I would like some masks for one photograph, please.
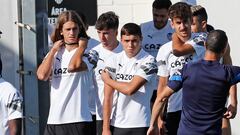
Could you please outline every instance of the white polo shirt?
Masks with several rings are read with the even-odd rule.
[[[22,108],[22,104],[23,100],[21,95],[20,95],[19,91],[14,88],[11,84],[7,82],[2,78],[0,78],[0,135],[8,135],[10,134],[9,131],[8,121],[14,119],[21,118],[23,117]]]
[[[156,62],[154,57],[150,55],[142,49],[135,57],[131,58],[127,57],[124,51],[109,59],[108,60],[106,66],[111,71],[116,71],[112,73],[115,77],[117,81],[122,82],[130,82],[134,76],[139,76],[143,78],[147,81],[137,92],[130,96],[123,94],[119,92],[119,96],[117,100],[116,106],[116,110],[113,112],[113,116],[111,121],[111,125],[115,127],[124,128],[148,127],[149,125],[151,115],[150,104],[150,100],[152,95],[153,89],[151,89],[152,81],[151,81],[154,77],[157,71],[157,67]]]
[[[142,48],[151,55],[155,57],[156,58],[158,51],[162,45],[163,45],[168,42],[172,40],[172,34],[174,31],[171,26],[170,24],[170,20],[168,20],[168,23],[161,29],[159,29],[155,28],[154,23],[155,22],[151,21],[141,24],[141,29],[143,38],[142,43]]]
[[[77,49],[77,48],[73,50],[69,51],[63,47],[56,53],[54,60],[52,75],[51,87],[50,98],[50,107],[48,119],[47,124],[60,124],[80,122],[88,121],[92,121],[90,112],[88,104],[88,96],[91,84],[92,77],[89,75],[89,71],[92,70],[94,65],[91,63],[87,57],[83,57],[83,61],[87,64],[88,70],[80,72],[69,73],[67,68],[72,57]]]
[[[119,42],[118,46],[113,50],[111,51],[104,48],[102,44],[100,44],[92,49],[97,51],[99,55],[99,59],[97,65],[97,66],[94,71],[95,73],[95,77],[97,85],[97,93],[95,98],[96,102],[96,119],[99,120],[103,120],[103,108],[104,90],[104,83],[101,78],[101,73],[102,71],[105,67],[106,59],[110,58],[111,57],[116,53],[118,53],[122,51],[123,50],[122,47],[121,43]],[[117,98],[117,94],[116,92],[114,97]]]

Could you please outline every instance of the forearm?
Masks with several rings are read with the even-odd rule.
[[[152,128],[155,124],[155,123],[157,120],[159,116],[160,112],[162,112],[162,110],[163,110],[166,99],[158,98],[157,98],[154,103],[153,107],[152,112],[150,123],[150,128],[152,125]]]
[[[234,85],[230,87],[229,94],[230,100],[230,104],[236,107],[237,107],[238,102],[237,97],[237,87],[238,86]]]
[[[158,118],[160,111],[161,113],[164,108],[164,105],[167,100],[167,98],[171,96],[172,95],[174,91],[170,88],[166,86],[160,94],[159,92],[153,106],[151,119],[150,122],[150,126],[154,126],[155,123]]]
[[[86,64],[84,63],[82,59],[83,57],[84,51],[85,53],[86,45],[84,44],[87,44],[87,40],[82,40],[80,43],[80,44],[75,53],[71,59],[68,67],[68,71],[70,72],[74,72],[86,70],[87,68]]]
[[[167,85],[168,77],[161,77],[163,76],[159,77],[158,89],[157,90],[157,95],[160,95],[163,91],[164,89]],[[160,115],[160,119],[164,118],[163,117],[164,109],[162,109],[162,112],[161,110],[159,117]],[[166,108],[164,106],[166,105],[167,101],[167,99],[164,104],[163,108]]]
[[[109,79],[104,83],[106,83],[113,88],[118,91],[124,94],[128,94],[128,89],[127,91],[128,86],[128,82],[118,82],[114,80],[110,79]]]
[[[52,68],[55,54],[57,51],[53,49],[51,49],[47,56],[40,65],[37,70],[37,76],[39,80],[44,80],[44,81],[48,80],[50,75],[52,71]]]
[[[17,119],[9,120],[8,123],[9,127],[10,135],[21,135],[22,123],[22,119],[21,118]]]
[[[143,78],[139,76],[134,76],[132,80],[129,82],[120,82],[113,80],[110,78],[104,82],[106,83],[116,90],[126,95],[131,95],[138,91],[140,88],[141,87],[146,83],[146,80]]]
[[[104,84],[104,94],[103,109],[103,130],[110,130],[110,118],[112,110],[113,94],[114,90],[109,86],[110,85]]]

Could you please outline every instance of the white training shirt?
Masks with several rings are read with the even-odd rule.
[[[97,65],[97,66],[94,71],[95,73],[95,77],[97,85],[97,94],[95,98],[96,102],[96,119],[99,120],[103,120],[103,108],[104,90],[104,83],[101,78],[101,73],[102,71],[105,67],[105,63],[106,59],[107,59],[116,53],[118,53],[122,51],[123,50],[122,47],[121,43],[119,42],[118,46],[113,50],[111,51],[104,48],[102,44],[100,44],[92,49],[97,51],[99,55],[99,59]],[[117,98],[117,93],[115,93],[115,98]]]
[[[195,50],[195,53],[183,56],[177,57],[172,53],[172,41],[169,42],[161,47],[158,54],[156,59],[158,64],[158,76],[163,77],[168,77],[168,75],[170,80],[173,74],[180,74],[180,70],[183,68],[184,64],[185,64],[191,61],[196,61],[204,57],[205,49],[203,45],[198,45],[203,41],[205,41],[206,37],[207,36],[203,33],[194,33],[190,36],[192,37],[185,43],[188,43],[192,45]],[[169,99],[168,100],[168,105],[167,112],[175,112],[181,110],[182,110],[182,92],[180,89],[179,91],[171,95]]]
[[[88,82],[92,84],[91,85],[89,89],[90,89],[89,92],[89,97],[88,99],[89,107],[91,114],[95,115],[96,113],[96,105],[95,101],[96,103],[95,99],[97,92],[96,94],[97,88],[97,86],[95,81],[94,78],[94,70],[91,70],[89,73],[89,74],[93,79],[89,80],[92,82]],[[87,52],[98,45],[100,42],[97,40],[93,38],[91,38],[88,40],[88,44],[86,49],[85,52]]]
[[[24,117],[23,116],[22,111],[22,104],[23,100],[21,95],[20,95],[19,91],[14,88],[11,84],[7,82],[2,78],[0,78],[0,135],[7,135],[11,134],[9,132],[8,120],[11,120]]]
[[[141,27],[142,34],[143,38],[142,43],[142,48],[151,55],[155,57],[156,58],[158,52],[160,47],[166,43],[172,40],[172,34],[174,31],[171,26],[170,24],[170,20],[169,19],[167,23],[162,29],[158,29],[154,26],[154,22],[152,21],[146,22],[140,25]],[[154,90],[157,90],[158,84],[158,78],[154,79],[156,80],[152,80],[155,82],[152,86]]]
[[[56,53],[54,60],[53,66],[51,86],[50,99],[50,107],[48,119],[47,124],[60,124],[80,122],[88,121],[92,121],[90,111],[88,105],[88,96],[89,90],[91,83],[90,83],[92,78],[90,77],[89,72],[94,66],[88,61],[89,59],[83,56],[83,61],[87,64],[88,70],[80,72],[73,73],[69,73],[67,68],[72,57],[77,49],[69,51],[63,47]]]
[[[153,89],[151,89],[151,85],[152,85],[151,81],[154,75],[156,75],[157,69],[156,61],[154,57],[150,55],[142,49],[136,56],[132,58],[128,58],[125,53],[125,51],[123,51],[114,57],[110,58],[107,62],[106,67],[110,72],[115,70],[115,74],[113,73],[117,81],[122,82],[130,82],[134,76],[139,76],[143,78],[147,81],[137,92],[130,96],[125,95],[119,92],[119,97],[118,97],[115,111],[113,111],[113,116],[111,121],[111,125],[115,127],[122,128],[129,128],[148,127],[150,122],[151,115],[150,104],[150,100],[152,95]]]
[[[155,28],[154,23],[155,22],[151,21],[141,24],[141,29],[143,38],[142,43],[142,48],[151,55],[155,57],[156,58],[159,48],[166,43],[172,40],[172,34],[174,31],[171,26],[170,24],[170,20],[168,20],[168,23],[163,28],[159,30],[160,29]]]

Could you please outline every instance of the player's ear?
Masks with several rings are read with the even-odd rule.
[[[207,21],[203,21],[201,22],[202,28],[203,30],[207,29]]]
[[[172,28],[174,29],[173,20],[171,18],[170,23]]]

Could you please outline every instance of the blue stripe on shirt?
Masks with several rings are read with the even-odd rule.
[[[170,77],[169,80],[172,81],[182,81],[182,79],[181,75],[174,75]]]

